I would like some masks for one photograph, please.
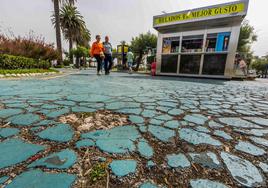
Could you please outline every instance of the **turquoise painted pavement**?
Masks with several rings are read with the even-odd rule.
[[[208,187],[214,188],[223,187],[268,187],[268,181],[268,85],[264,83],[252,82],[208,80],[159,77],[152,77],[134,74],[114,73],[109,76],[96,76],[94,71],[86,70],[78,73],[56,78],[46,79],[0,80],[0,187],[15,188],[33,188],[106,187],[107,179],[110,187],[191,187],[195,188]],[[83,118],[85,114],[93,118],[96,113],[108,110],[112,114],[118,114],[127,116],[127,123],[119,126],[114,125],[109,128],[93,125],[88,131],[79,129],[79,118]],[[105,177],[92,181],[93,167],[97,164],[105,164]],[[60,121],[61,118],[70,114],[76,114],[78,118],[74,123]],[[112,124],[108,120],[107,125]]]

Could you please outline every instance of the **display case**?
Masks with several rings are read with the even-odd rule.
[[[178,53],[180,49],[180,37],[171,37],[167,38],[164,38],[163,41],[162,52],[163,54]]]
[[[205,36],[201,35],[195,35],[191,36],[183,36],[182,43],[182,52],[187,53],[202,52],[203,44],[203,37]]]

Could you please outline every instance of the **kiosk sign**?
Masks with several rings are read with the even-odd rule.
[[[176,22],[180,22],[190,20],[206,18],[219,16],[230,15],[234,15],[240,13],[242,13],[246,11],[246,7],[245,3],[241,3],[240,1],[240,3],[225,5],[221,5],[221,6],[201,9],[185,12],[177,13],[170,15],[162,16],[158,16],[154,18],[154,26],[158,26],[159,25],[172,23]]]

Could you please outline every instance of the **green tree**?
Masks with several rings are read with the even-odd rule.
[[[78,69],[80,66],[80,64],[81,58],[85,64],[86,60],[86,58],[89,57],[89,48],[88,48],[81,46],[78,45],[77,48],[71,50],[69,54],[70,58],[74,56],[75,56],[76,60],[76,65]]]
[[[241,27],[240,31],[240,35],[239,38],[238,47],[237,51],[239,52],[249,54],[247,53],[252,53],[251,51],[251,47],[252,43],[253,43],[257,41],[257,35],[256,35],[254,27],[250,25],[248,20],[244,20]]]
[[[255,57],[253,62],[251,66],[252,66],[252,68],[256,70],[257,74],[262,75],[262,77],[268,78],[267,77],[268,65],[268,55],[265,56],[260,58],[261,57]]]
[[[157,37],[156,35],[151,33],[152,32],[148,32],[144,34],[140,34],[139,36],[135,37],[132,38],[131,44],[130,46],[134,53],[138,56],[137,60],[137,64],[136,69],[137,71],[139,69],[139,65],[141,64],[143,54],[147,51],[148,48],[156,48],[157,44]]]

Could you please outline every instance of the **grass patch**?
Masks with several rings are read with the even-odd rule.
[[[58,73],[59,72],[58,70],[50,69],[20,69],[10,70],[4,69],[0,69],[0,74],[4,75],[9,74],[22,74],[37,73],[43,73],[54,72]]]
[[[106,176],[106,174],[107,164],[105,163],[98,163],[100,164],[96,164],[95,167],[94,165],[89,175],[90,179],[91,182],[95,182],[99,180],[100,180]]]

